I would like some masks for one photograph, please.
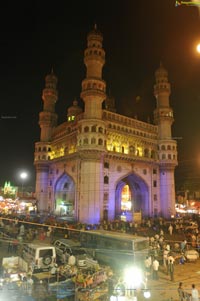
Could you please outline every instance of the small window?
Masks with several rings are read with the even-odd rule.
[[[104,184],[109,184],[109,178],[110,177],[106,176],[104,178]]]
[[[39,251],[39,257],[41,257],[39,258],[48,256],[52,257],[53,255],[53,249],[44,249]]]
[[[98,141],[98,145],[103,145],[103,140],[100,138]]]
[[[144,155],[145,157],[149,157],[149,150],[147,149],[144,150]]]
[[[109,163],[108,162],[104,162],[104,168],[109,168]]]
[[[153,169],[153,174],[157,174],[157,169]]]
[[[129,149],[129,151],[131,154],[135,154],[135,147],[134,146],[130,146]]]
[[[157,187],[157,181],[153,181],[153,187]]]
[[[88,144],[88,138],[84,138],[83,143],[84,145]]]
[[[87,125],[84,129],[84,132],[89,132],[89,127]]]
[[[96,144],[96,139],[93,137],[91,140],[91,144]]]

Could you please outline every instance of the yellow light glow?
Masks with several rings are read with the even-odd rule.
[[[64,147],[61,147],[60,150],[60,156],[64,156]]]
[[[125,268],[124,275],[124,280],[128,287],[129,288],[136,288],[140,286],[142,282],[142,272],[139,268],[135,267],[130,267],[126,269]]]
[[[196,47],[197,52],[200,53],[200,42]]]
[[[128,211],[126,210],[130,211],[132,206],[132,202],[130,201],[131,199],[131,194],[130,189],[128,185],[125,185],[122,190],[121,195],[121,210],[124,211]]]

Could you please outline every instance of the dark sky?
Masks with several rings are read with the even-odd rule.
[[[161,60],[169,73],[169,79],[172,91],[170,98],[170,103],[174,110],[175,122],[173,126],[173,136],[177,138],[179,153],[179,166],[177,170],[177,178],[182,181],[196,172],[198,178],[198,154],[200,157],[200,58],[195,51],[195,45],[200,39],[200,20],[198,8],[185,6],[175,7],[175,0],[121,0],[47,1],[30,0],[25,2],[17,1],[11,1],[1,4],[0,29],[0,123],[1,146],[0,167],[0,185],[3,185],[5,180],[10,180],[13,184],[20,185],[19,174],[21,170],[29,171],[29,178],[26,185],[34,185],[35,173],[33,163],[34,143],[39,140],[38,114],[42,109],[42,102],[41,97],[45,76],[53,69],[58,78],[59,98],[55,109],[59,115],[59,123],[63,122],[66,117],[67,110],[76,96],[81,105],[80,94],[81,82],[85,75],[85,68],[83,62],[83,53],[86,46],[86,36],[96,23],[104,38],[103,46],[106,52],[106,64],[103,71],[103,77],[107,83],[107,92],[111,91],[116,100],[117,111],[128,116],[134,117],[137,113],[138,119],[146,121],[149,116],[152,120],[155,101],[153,94],[154,74]],[[136,96],[140,96],[140,101],[136,102]]]

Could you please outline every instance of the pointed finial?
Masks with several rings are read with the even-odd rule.
[[[75,96],[73,103],[74,106],[77,106],[78,104],[78,102]]]

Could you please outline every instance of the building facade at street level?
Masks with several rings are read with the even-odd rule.
[[[105,52],[102,45],[103,37],[96,27],[87,35],[87,47],[84,53],[84,63],[86,67],[86,75],[82,82],[81,98],[85,104],[83,110],[75,99],[72,106],[68,108],[66,121],[57,126],[57,115],[55,111],[55,105],[57,101],[57,79],[53,72],[45,77],[45,87],[42,94],[43,104],[43,110],[39,115],[39,124],[41,129],[40,140],[35,145],[34,163],[36,170],[36,196],[39,210],[48,210],[60,213],[65,213],[73,217],[78,221],[86,223],[98,223],[103,219],[111,220],[122,214],[129,220],[134,220],[134,212],[142,212],[142,216],[160,216],[169,217],[175,214],[175,194],[174,171],[177,164],[177,143],[172,137],[171,128],[174,121],[173,111],[169,104],[170,86],[168,79],[168,73],[162,65],[156,70],[155,75],[154,95],[156,100],[156,107],[154,111],[154,124],[127,117],[116,113],[114,99],[106,95],[106,83],[102,77],[102,71],[105,61]]]

